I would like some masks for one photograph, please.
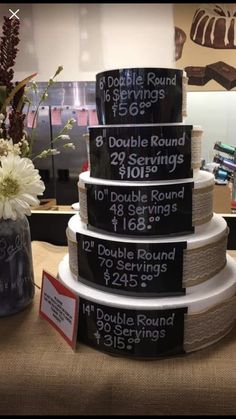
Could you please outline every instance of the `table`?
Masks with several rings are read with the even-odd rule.
[[[40,290],[36,288],[36,294],[33,304],[17,315],[0,319],[0,414],[31,415],[132,415],[205,415],[232,415],[236,413],[236,326],[228,336],[210,347],[191,354],[164,359],[143,361],[112,356],[80,344],[75,352],[71,349],[56,331],[43,319],[38,316]],[[66,247],[55,246],[44,242],[32,242],[35,273],[35,281],[40,287],[43,268],[55,275],[59,261],[67,251]],[[230,255],[236,256],[236,252],[231,250]]]

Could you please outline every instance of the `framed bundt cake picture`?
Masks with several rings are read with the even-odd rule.
[[[236,45],[236,4],[232,3],[222,3],[174,4],[174,26],[175,58],[177,68],[184,68],[188,79],[188,90],[207,90],[205,91],[231,90],[236,87],[236,57],[235,53]]]
[[[235,49],[236,47],[235,20],[236,22],[236,4],[215,4],[211,4],[201,5],[200,4],[194,15],[191,26],[190,35],[191,40],[192,40],[198,44],[211,48],[220,49]]]

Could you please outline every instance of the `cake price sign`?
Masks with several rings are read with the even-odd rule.
[[[193,181],[180,184],[169,184],[154,186],[118,186],[87,184],[85,186],[87,190],[88,226],[96,228],[113,233],[140,236],[161,235],[183,233],[191,233],[195,230],[192,224],[192,195]]]
[[[174,69],[134,68],[132,69],[124,69],[108,71],[97,74],[96,79],[96,102],[98,113],[98,119],[100,124],[124,124],[141,123],[182,122],[182,81],[183,71]]]
[[[79,332],[78,337],[79,341],[92,346],[98,349],[113,353],[136,357],[156,357],[184,353],[183,345],[184,331],[184,316],[188,309],[185,307],[162,310],[137,310],[108,307],[104,305],[93,303],[84,299],[80,299],[79,326]]]
[[[149,180],[182,179],[192,177],[191,160],[191,142],[192,126],[188,125],[183,126],[179,125],[166,126],[164,125],[153,125],[149,127],[145,126],[121,127],[91,127],[89,130],[91,173],[91,177],[115,180],[130,180],[134,181]]]
[[[183,270],[183,253],[187,246],[186,242],[158,243],[130,242],[106,240],[77,233],[78,253],[78,266],[79,280],[89,285],[94,284],[98,287],[106,291],[112,289],[114,293],[134,295],[150,296],[183,294],[185,290],[182,288]]]

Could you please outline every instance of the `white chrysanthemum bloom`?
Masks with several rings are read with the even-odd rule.
[[[30,206],[39,205],[38,195],[42,195],[45,189],[44,183],[41,179],[38,171],[34,166],[31,160],[27,158],[22,158],[13,154],[9,154],[0,158],[0,164],[0,218],[16,220],[18,218],[23,218],[24,214],[29,215],[31,214]]]

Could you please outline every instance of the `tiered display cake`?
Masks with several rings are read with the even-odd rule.
[[[223,217],[212,213],[214,178],[212,174],[200,170],[201,142],[202,131],[200,127],[183,124],[183,118],[186,114],[186,79],[183,70],[156,68],[133,68],[108,71],[98,74],[96,82],[96,98],[99,126],[89,128],[89,172],[82,173],[79,178],[79,191],[80,213],[70,219],[67,231],[69,253],[59,266],[59,278],[80,297],[78,340],[108,353],[144,358],[158,357],[194,351],[217,341],[230,331],[235,319],[233,307],[236,301],[236,263],[226,253],[228,229]]]

